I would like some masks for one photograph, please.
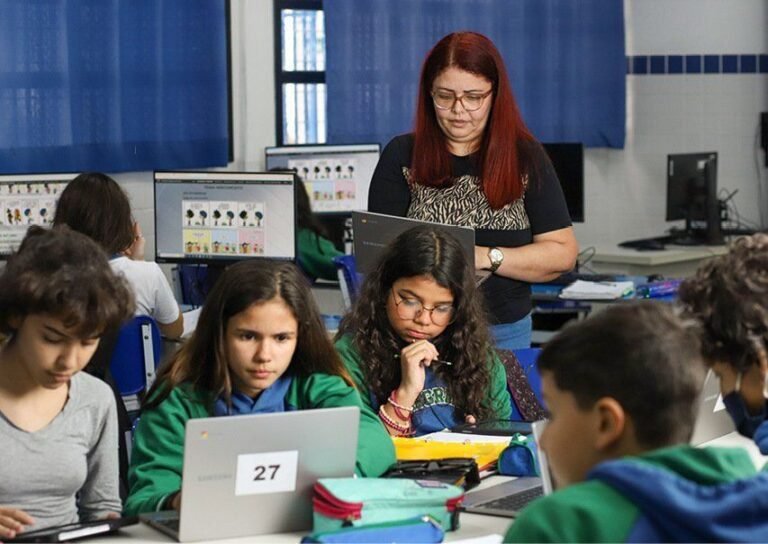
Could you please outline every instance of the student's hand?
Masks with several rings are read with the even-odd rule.
[[[124,251],[124,254],[132,260],[143,261],[145,256],[145,245],[146,241],[139,226],[138,222],[134,222],[134,241],[128,249]]]
[[[405,347],[400,353],[401,375],[401,381],[398,398],[407,405],[412,405],[418,396],[424,388],[426,374],[424,368],[430,366],[431,362],[439,356],[438,352],[435,346],[427,340],[419,340]]]
[[[27,527],[34,523],[34,519],[23,511],[17,509],[0,506],[0,537],[10,539],[14,538]]]
[[[477,422],[476,417],[472,415],[466,415],[465,418],[465,423],[472,425],[476,424]]]

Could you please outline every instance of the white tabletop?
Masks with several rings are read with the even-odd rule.
[[[469,539],[476,539],[493,535],[504,535],[512,521],[508,518],[462,513],[460,517],[460,530],[446,533],[446,542],[458,542]],[[135,542],[139,543],[164,542],[174,542],[170,538],[141,523],[121,530],[118,534],[107,535],[101,538],[89,539],[88,542],[95,544],[107,544],[119,542]],[[734,432],[722,437],[703,444],[702,447],[707,446],[744,447],[749,453],[758,469],[768,462],[768,456],[763,456],[753,441]],[[247,537],[213,541],[220,544],[255,543],[298,543],[307,532],[301,532],[252,536]],[[492,476],[483,480],[477,491],[510,479],[502,476]],[[211,522],[216,523],[215,511],[211,511]],[[483,538],[483,542],[494,541]]]

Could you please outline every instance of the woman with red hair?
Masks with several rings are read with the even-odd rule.
[[[524,124],[517,107],[500,53],[487,37],[473,32],[456,32],[443,37],[429,53],[422,68],[414,132],[394,138],[385,148],[373,176],[369,196],[369,211],[413,218],[419,220],[467,226],[476,229],[475,268],[493,273],[481,286],[493,321],[492,331],[499,348],[515,349],[530,346],[532,307],[529,283],[548,281],[574,268],[578,248],[561,188],[547,155]]]

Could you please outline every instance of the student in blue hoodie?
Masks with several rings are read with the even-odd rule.
[[[748,453],[741,448],[695,448],[688,445],[698,407],[698,396],[706,369],[700,354],[699,333],[693,320],[682,321],[669,305],[647,301],[617,305],[566,328],[545,346],[538,361],[544,399],[550,413],[550,420],[540,439],[540,448],[547,454],[557,490],[525,508],[506,534],[506,542],[713,542],[768,541],[768,473],[758,473]]]
[[[766,399],[768,395],[768,347],[768,234],[759,233],[735,241],[727,254],[708,261],[697,271],[696,275],[684,281],[680,288],[679,298],[689,312],[702,322],[705,333],[703,341],[705,359],[719,378],[725,406],[741,434],[754,439],[763,454],[768,454],[768,423],[766,419]]]

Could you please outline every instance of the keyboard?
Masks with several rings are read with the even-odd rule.
[[[174,532],[178,533],[180,526],[180,518],[172,518],[170,519],[155,519],[154,522],[156,525],[160,525]]]
[[[670,236],[661,236],[659,237],[648,238],[625,241],[618,244],[619,247],[640,250],[661,250],[665,249],[666,244],[674,242]]]
[[[543,496],[543,488],[540,486],[511,495],[476,505],[474,509],[481,509],[498,510],[512,512],[520,511],[523,507],[539,497]]]

